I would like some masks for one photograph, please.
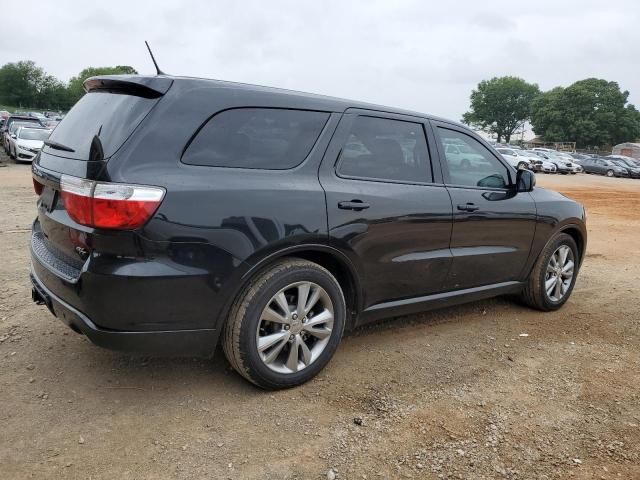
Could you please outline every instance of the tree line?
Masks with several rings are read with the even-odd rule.
[[[498,142],[504,140],[508,143],[513,135],[521,130],[528,121],[534,132],[548,142],[574,141],[579,148],[612,145],[640,138],[640,113],[633,105],[628,103],[629,91],[622,91],[616,82],[593,78],[578,81],[567,87],[557,87],[545,92],[540,91],[538,85],[529,83],[518,77],[506,76],[483,81],[470,93],[470,110],[463,115],[462,122],[496,135]]]
[[[119,74],[136,74],[137,72],[133,67],[127,66],[103,67],[88,67],[65,83],[54,76],[46,73],[42,68],[37,66],[33,61],[21,61],[13,63],[8,63],[0,67],[0,104],[9,105],[20,108],[32,108],[46,110],[67,110],[84,95],[83,84],[84,80],[94,75]]]

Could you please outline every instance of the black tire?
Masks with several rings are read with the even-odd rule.
[[[308,381],[323,369],[333,356],[341,340],[345,325],[346,311],[345,299],[340,285],[329,271],[315,263],[297,258],[289,258],[278,262],[255,276],[234,302],[222,333],[223,350],[232,367],[245,378],[259,387],[271,390],[294,387]],[[313,282],[323,288],[329,296],[333,305],[334,321],[330,339],[317,359],[312,363],[295,373],[281,373],[273,371],[262,361],[257,350],[256,334],[262,310],[278,291],[294,282]]]
[[[612,170],[607,170],[606,175],[608,177],[613,177],[614,175],[614,171]]]
[[[570,296],[575,285],[578,272],[578,266],[580,262],[579,252],[576,244],[573,238],[569,234],[560,233],[550,241],[547,244],[540,254],[527,281],[527,285],[521,295],[523,302],[530,307],[536,309],[543,311],[551,311],[556,310],[563,306]],[[545,283],[546,269],[552,255],[562,244],[567,246],[573,251],[574,265],[574,271],[570,286],[564,296],[558,301],[551,300],[547,294],[544,287]]]

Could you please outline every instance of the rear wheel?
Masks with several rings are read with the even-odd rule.
[[[579,259],[579,254],[577,246],[573,238],[569,235],[561,233],[548,243],[539,256],[522,295],[524,302],[531,307],[545,311],[557,310],[566,302],[571,294],[575,284]]]
[[[339,284],[330,272],[315,263],[299,259],[288,259],[274,265],[253,279],[235,302],[223,331],[223,346],[226,357],[237,372],[261,388],[272,389],[292,387],[306,382],[318,373],[331,359],[342,337],[346,314],[345,300]]]

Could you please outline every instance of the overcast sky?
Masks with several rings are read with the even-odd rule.
[[[176,0],[94,2],[29,0],[3,2],[0,64],[29,59],[65,81],[87,66],[131,65],[141,73],[155,72],[142,41],[149,40],[162,69],[171,74],[208,77],[269,85],[356,99],[431,113],[458,120],[467,108],[470,91],[481,80],[503,75],[516,75],[547,89],[592,76],[618,82],[622,88],[631,91],[630,101],[640,107],[640,0],[574,1],[424,1],[396,0],[378,1]]]

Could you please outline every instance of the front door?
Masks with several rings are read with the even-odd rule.
[[[455,290],[520,280],[529,255],[535,231],[536,219],[536,205],[530,193],[516,193],[512,186],[515,182],[516,171],[483,143],[465,130],[449,124],[434,122],[433,126],[437,140],[445,182],[452,199],[454,218],[451,242],[453,261],[446,284],[447,289]],[[447,147],[453,144],[476,160],[463,167],[458,160],[447,155]]]
[[[424,119],[397,115],[353,110],[344,115],[324,158],[320,171],[320,180],[326,194],[330,243],[349,256],[358,270],[363,292],[363,309],[394,300],[407,299],[443,291],[451,260],[449,246],[452,224],[452,208],[449,195],[442,182],[439,167],[433,170],[431,159],[435,154],[431,133],[427,138]]]

